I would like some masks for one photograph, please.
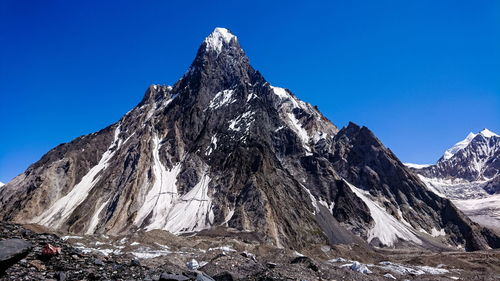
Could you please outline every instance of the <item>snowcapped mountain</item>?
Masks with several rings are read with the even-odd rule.
[[[2,182],[0,182],[0,187],[4,186],[5,184]]]
[[[0,219],[23,223],[35,223],[73,233],[125,233],[138,230],[162,229],[177,234],[193,233],[215,229],[236,232],[254,233],[263,243],[299,248],[314,243],[369,243],[382,246],[410,245],[437,248],[452,246],[473,250],[500,246],[500,240],[496,235],[472,222],[449,201],[427,190],[423,182],[400,162],[393,153],[382,144],[368,128],[351,123],[340,130],[319,112],[317,108],[300,100],[287,89],[270,85],[250,64],[235,35],[223,28],[217,28],[202,43],[192,64],[183,77],[172,86],[151,85],[140,103],[117,122],[98,132],[80,137],[68,143],[57,146],[0,190]]]
[[[406,165],[417,172],[430,189],[441,196],[452,199],[457,205],[460,208],[474,220],[487,226],[500,230],[500,201],[498,195],[500,192],[500,136],[486,129],[476,134],[471,132],[464,140],[459,142],[445,152],[443,156],[433,165],[426,165],[420,166],[413,164]]]

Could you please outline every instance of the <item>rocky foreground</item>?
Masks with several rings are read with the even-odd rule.
[[[163,231],[154,231],[126,236],[83,236],[59,235],[33,225],[23,226],[1,222],[0,227],[0,242],[24,240],[27,244],[19,244],[19,256],[9,259],[16,261],[11,266],[6,259],[7,249],[0,244],[0,266],[5,269],[0,280],[207,280],[399,280],[500,280],[500,252],[496,251],[433,253],[429,252],[373,249],[368,249],[355,245],[331,246],[319,245],[302,250],[302,254],[296,251],[268,246],[258,243],[251,233],[233,234],[229,232],[217,238],[209,234],[203,236],[179,237]],[[59,254],[43,254],[42,249],[48,244],[61,249]]]

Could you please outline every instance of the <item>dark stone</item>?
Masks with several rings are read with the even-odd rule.
[[[27,255],[32,248],[32,244],[24,240],[20,239],[8,239],[0,241],[0,274],[4,274],[5,270],[27,256]]]
[[[232,273],[226,271],[221,273],[220,273],[214,276],[213,279],[217,281],[231,281],[236,280],[238,279],[234,277]]]
[[[101,266],[105,265],[104,264],[104,262],[100,259],[94,259],[93,263],[96,265]]]
[[[266,266],[271,269],[272,269],[276,268],[277,264],[275,263],[270,262],[266,263]]]
[[[216,281],[211,277],[207,275],[208,274],[202,272],[198,272],[198,274],[196,278],[197,281]]]
[[[55,278],[59,281],[65,281],[67,277],[65,272],[58,272],[55,277],[57,277]]]
[[[318,267],[311,258],[304,256],[300,256],[295,258],[291,261],[291,264],[304,264],[309,268],[314,271],[318,271],[319,269]]]
[[[133,266],[141,266],[140,260],[136,259],[132,259],[134,260],[131,260],[130,265]]]
[[[159,280],[162,281],[182,281],[189,280],[189,278],[185,276],[177,274],[163,273],[162,273]]]

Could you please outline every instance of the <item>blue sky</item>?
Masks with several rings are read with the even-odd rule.
[[[500,1],[493,1],[306,1],[139,1],[31,1],[1,0],[0,8],[0,181],[6,182],[23,171],[52,147],[81,135],[96,131],[114,122],[139,102],[149,84],[173,84],[188,68],[201,41],[217,26],[226,27],[236,34],[255,68],[259,70],[271,84],[289,88],[300,98],[315,105],[338,126],[345,126],[349,120],[368,127],[404,162],[433,163],[450,146],[462,139],[471,131],[478,131],[486,127],[499,133],[500,126]]]

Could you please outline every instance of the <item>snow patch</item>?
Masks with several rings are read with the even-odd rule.
[[[129,252],[137,258],[142,259],[149,259],[168,255],[172,253],[171,251],[164,249],[163,250],[151,249],[147,247],[145,248],[141,248],[137,251],[135,251]]]
[[[227,104],[233,103],[237,100],[233,99],[231,100],[234,90],[224,90],[222,91],[217,93],[210,103],[209,108],[213,109],[217,109]]]
[[[299,138],[303,144],[303,146],[306,151],[306,155],[312,155],[310,145],[309,147],[309,142],[311,138],[308,133],[303,127],[299,120],[296,118],[294,113],[292,112],[294,108],[300,108],[305,111],[305,105],[302,101],[298,101],[283,88],[276,87],[270,86],[276,96],[277,95],[280,99],[289,103],[289,107],[291,104],[291,108],[287,108],[287,110],[283,113],[283,117],[288,125],[296,134]],[[315,136],[318,140],[322,137],[323,133],[322,133],[317,136]]]
[[[485,138],[496,137],[500,137],[500,136],[486,128],[482,130],[479,134],[483,135]]]
[[[60,238],[64,241],[65,241],[69,239],[83,239],[83,237],[79,236],[75,236],[67,235],[69,236],[64,236]]]
[[[433,227],[431,231],[431,236],[436,237],[441,236],[445,236],[446,234],[444,229],[437,230],[437,229]]]
[[[98,164],[92,168],[90,170],[81,180],[78,184],[75,185],[70,192],[56,201],[51,207],[41,214],[33,219],[31,222],[54,228],[59,228],[80,204],[86,200],[90,192],[97,182],[101,179],[102,173],[108,166],[110,161],[122,143],[122,139],[119,139],[120,130],[120,126],[117,126],[114,133],[114,140],[106,152],[104,152]]]
[[[391,262],[387,261],[384,261],[379,263],[378,267],[385,270],[402,275],[419,275],[428,274],[437,275],[449,273],[448,269],[440,268],[444,265],[439,265],[438,267],[424,266],[409,266]]]
[[[229,121],[229,129],[235,131],[240,131],[241,127],[241,121],[244,121],[247,129],[248,131],[248,129],[254,120],[253,115],[255,113],[248,111],[244,113],[236,118]]]
[[[307,132],[301,125],[299,121],[291,111],[286,114],[291,122],[290,123],[292,126],[291,130],[292,129],[298,136],[302,142],[304,147],[306,151],[310,153],[311,149],[308,143],[309,143],[309,136]]]
[[[391,274],[389,273],[387,273],[383,275],[385,277],[389,279],[397,280],[396,277],[395,277]]]
[[[247,98],[247,102],[248,102],[253,99],[258,97],[256,96],[258,95],[253,94],[255,93],[250,93]]]
[[[224,220],[225,221],[221,224],[223,225],[227,225],[227,224],[229,221],[233,216],[235,212],[235,209],[230,209]]]
[[[209,248],[208,251],[213,251],[220,250],[224,252],[235,252],[237,251],[230,246],[222,246],[220,247]]]
[[[181,169],[181,163],[176,164],[171,170],[167,171],[161,162],[159,156],[160,140],[156,135],[153,139],[154,148],[153,151],[153,171],[155,178],[153,185],[146,195],[144,202],[137,214],[134,224],[141,227],[147,217],[149,223],[145,226],[145,230],[161,229],[169,231],[175,234],[179,234],[185,232],[198,231],[207,228],[213,221],[212,201],[208,194],[208,186],[210,179],[208,175],[204,172],[200,177],[200,181],[188,192],[180,197],[176,184],[178,175]]]
[[[152,169],[154,177],[153,185],[149,190],[141,207],[136,215],[135,224],[140,226],[145,219],[151,214],[147,228],[148,230],[155,229],[162,229],[165,225],[166,221],[165,220],[171,207],[177,198],[177,186],[176,188],[177,177],[180,172],[181,166],[180,164],[175,165],[173,168],[167,171],[165,167],[162,163],[159,156],[160,142],[159,137],[155,135],[153,138],[153,165]]]
[[[418,175],[418,176],[423,183],[424,181],[424,183],[428,190],[434,193],[439,196],[444,198],[446,197],[443,193],[442,185],[437,183],[437,179],[435,180],[431,179],[421,175]]]
[[[204,41],[206,44],[206,49],[209,50],[209,49],[214,50],[218,53],[220,53],[224,44],[229,44],[233,38],[236,42],[237,41],[237,37],[230,33],[228,29],[224,28],[217,27]]]
[[[111,199],[108,199],[100,205],[100,206],[93,215],[93,216],[89,224],[86,234],[90,234],[89,235],[94,233],[97,226],[99,222],[99,214],[101,213],[105,206],[107,206],[110,200]]]
[[[345,181],[354,193],[368,206],[371,216],[375,222],[373,228],[369,230],[368,237],[368,242],[371,242],[374,238],[378,238],[382,244],[389,246],[393,246],[398,239],[414,242],[418,244],[422,244],[422,241],[416,236],[412,230],[399,221],[394,217],[387,213],[385,209],[377,204],[376,202],[369,198],[367,192],[364,191]]]
[[[500,194],[496,194],[485,198],[470,199],[464,200],[453,200],[454,204],[462,211],[474,221],[480,224],[493,229],[500,231]]]
[[[354,261],[353,263],[345,264],[339,267],[343,268],[346,267],[347,267],[356,272],[365,273],[363,274],[368,274],[372,273],[372,271],[368,269],[368,266],[364,264]]]
[[[204,154],[207,155],[211,155],[211,153],[217,149],[217,139],[216,134],[211,137],[211,143],[207,149],[206,153]]]
[[[271,86],[270,86],[273,91],[276,95],[282,99],[289,99],[290,97],[290,96],[284,88],[277,87]]]
[[[163,228],[175,234],[186,232],[199,231],[208,228],[212,223],[213,225],[214,216],[212,208],[212,200],[208,195],[208,185],[210,181],[210,177],[206,173],[201,175],[200,180],[189,192],[179,198],[171,209],[166,220],[166,226]]]

